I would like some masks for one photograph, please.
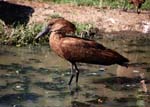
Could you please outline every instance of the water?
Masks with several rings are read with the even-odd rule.
[[[50,50],[49,46],[33,47],[24,47],[18,48],[11,46],[1,46],[0,49],[0,107],[101,107],[99,106],[106,107],[148,107],[150,103],[150,93],[142,93],[143,89],[140,83],[139,75],[144,74],[144,78],[146,78],[146,86],[149,91],[150,89],[150,46],[149,42],[145,41],[121,40],[104,40],[100,41],[97,41],[102,43],[106,46],[117,51],[121,54],[129,58],[130,62],[133,64],[128,68],[121,67],[117,65],[113,65],[105,67],[103,66],[97,65],[77,64],[80,70],[79,85],[79,89],[78,93],[71,95],[67,85],[70,75],[70,63],[60,58],[56,55]],[[75,85],[73,80],[72,87],[74,90]]]

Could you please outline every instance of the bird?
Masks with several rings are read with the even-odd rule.
[[[144,0],[128,0],[129,3],[132,4],[136,7],[136,11],[139,15],[140,11],[139,13],[138,9],[141,8],[142,4],[146,1]],[[127,10],[125,8],[125,4],[124,6],[124,10]],[[125,2],[126,2],[126,1],[125,0]]]
[[[112,50],[103,46],[102,44],[98,43],[93,40],[86,39],[75,36],[71,36],[67,34],[74,34],[76,30],[76,28],[74,24],[67,20],[63,18],[57,18],[59,19],[54,19],[51,21],[49,23],[45,29],[36,36],[35,39],[37,39],[45,35],[49,32],[50,32],[49,41],[50,46],[53,51],[59,56],[63,58],[71,63],[71,75],[68,85],[71,86],[72,81],[75,75],[76,77],[76,88],[78,85],[78,79],[80,70],[78,69],[77,64],[78,63],[99,64],[97,65],[107,65],[118,64],[122,66],[126,66],[127,67],[129,60],[115,51]]]

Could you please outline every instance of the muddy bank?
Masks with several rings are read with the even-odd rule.
[[[65,18],[73,22],[90,24],[95,27],[99,28],[102,31],[107,32],[105,33],[116,32],[125,31],[145,33],[150,33],[150,11],[142,11],[141,14],[138,14],[132,10],[130,10],[127,12],[125,12],[120,9],[103,9],[96,7],[78,6],[66,4],[54,4],[50,3],[48,4],[44,3],[32,2],[20,2],[20,4],[25,4],[23,5],[31,6],[35,11],[30,19],[29,24],[39,22],[44,23],[52,17],[50,16],[60,16]]]
[[[21,1],[15,0],[9,0],[9,2],[22,5],[29,6],[34,9],[34,12],[30,18],[28,24],[30,25],[34,23],[47,23],[47,21],[53,17],[63,17],[66,19],[76,23],[87,24],[88,24],[99,29],[98,33],[98,36],[102,36],[111,37],[117,36],[124,37],[130,37],[134,36],[139,37],[143,36],[147,38],[148,37],[150,37],[150,11],[142,11],[141,14],[138,14],[132,10],[125,12],[120,9],[112,9],[108,8],[104,9],[98,7],[90,6],[79,6],[68,4],[59,4],[49,3],[45,3],[30,1],[25,1],[19,0]]]

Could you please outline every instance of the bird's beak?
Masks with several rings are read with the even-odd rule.
[[[41,31],[35,38],[36,39],[40,38],[40,37],[44,36],[50,32],[50,29],[48,25],[47,27],[43,28],[45,29]]]

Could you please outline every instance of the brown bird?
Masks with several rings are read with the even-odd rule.
[[[136,11],[139,15],[140,12],[137,10],[140,9],[142,5],[145,1],[146,0],[128,0],[129,3],[134,5],[136,7]],[[124,6],[124,10],[127,10],[125,8],[125,4]],[[125,0],[125,2],[126,2],[126,1]]]
[[[36,39],[48,33],[49,32],[51,32],[49,39],[49,43],[51,47],[52,50],[59,56],[65,59],[71,63],[72,64],[71,71],[72,74],[70,80],[68,84],[70,87],[74,75],[76,75],[76,86],[78,83],[79,70],[76,64],[77,63],[87,63],[92,64],[107,65],[118,64],[122,66],[127,66],[127,64],[129,61],[129,60],[118,53],[112,50],[107,48],[100,44],[92,40],[85,39],[77,37],[72,37],[67,35],[67,34],[74,33],[76,29],[75,25],[68,21],[62,18],[58,19],[56,19],[49,22],[48,26],[40,33],[35,37]]]

